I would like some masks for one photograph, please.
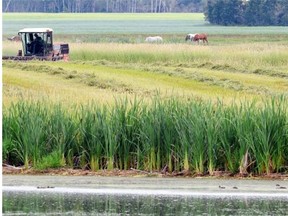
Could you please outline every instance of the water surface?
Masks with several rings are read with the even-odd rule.
[[[120,215],[287,215],[288,209],[288,189],[279,189],[278,184],[284,187],[288,186],[288,181],[271,181],[237,180],[200,179],[182,178],[136,178],[81,176],[82,177],[40,176],[3,176],[3,185],[2,189],[3,193],[3,215]]]

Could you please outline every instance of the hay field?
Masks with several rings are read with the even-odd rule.
[[[273,46],[264,43],[242,44],[237,44],[222,46],[207,46],[191,44],[150,44],[140,43],[136,44],[108,43],[70,43],[70,62],[3,62],[3,98],[4,104],[19,97],[19,89],[21,89],[21,96],[38,97],[42,94],[51,98],[75,103],[92,100],[109,101],[115,97],[128,96],[152,97],[155,93],[181,95],[189,97],[198,97],[208,99],[223,99],[228,101],[242,99],[248,99],[271,96],[287,95],[288,89],[288,46],[274,43]],[[9,50],[17,49],[15,43],[4,42],[4,49]]]
[[[22,49],[21,43],[7,41],[6,37],[14,35],[20,29],[26,27],[50,27],[54,29],[54,42],[68,42],[70,47],[70,62],[4,62],[2,66],[3,72],[3,104],[9,104],[14,101],[25,98],[39,99],[43,97],[53,101],[60,101],[64,104],[69,103],[85,103],[92,100],[106,103],[120,97],[132,98],[137,97],[148,99],[159,93],[163,96],[177,95],[189,98],[200,98],[214,100],[220,99],[228,102],[236,100],[249,100],[282,95],[287,95],[288,60],[288,34],[287,27],[229,27],[209,25],[204,19],[204,14],[176,14],[79,14],[3,13],[3,28],[2,55],[15,55],[18,49]],[[194,31],[208,33],[209,45],[197,44],[184,40],[186,33]],[[165,41],[160,44],[145,44],[145,37],[153,34],[160,34]]]

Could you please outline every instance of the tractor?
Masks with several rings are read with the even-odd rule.
[[[67,61],[69,57],[69,46],[67,43],[63,44],[53,44],[53,30],[50,28],[24,28],[18,32],[22,42],[23,50],[18,50],[17,56],[2,56],[2,60],[45,60],[52,61],[63,60]]]

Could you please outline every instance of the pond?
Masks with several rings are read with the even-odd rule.
[[[78,177],[32,176],[3,176],[2,197],[3,195],[2,208],[3,215],[120,215],[287,215],[288,209],[288,198],[287,181],[224,180],[210,179],[172,178],[136,178],[98,177],[86,176]],[[277,188],[279,183],[284,189]]]

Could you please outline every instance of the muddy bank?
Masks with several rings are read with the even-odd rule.
[[[211,194],[216,193],[226,195],[256,195],[271,194],[287,197],[288,199],[288,179],[263,180],[249,179],[227,179],[205,178],[189,178],[153,177],[145,177],[139,176],[129,177],[113,176],[115,177],[105,176],[64,176],[42,175],[3,175],[2,180],[2,185],[4,189],[20,187],[24,190],[25,188],[28,190],[51,189],[55,191],[66,188],[75,188],[72,191],[76,192],[87,191],[86,189],[90,189],[96,193],[102,190],[111,191],[119,191],[122,193],[126,193],[129,191],[136,191],[144,193],[156,191],[158,193],[165,190],[172,194],[174,193],[179,194],[202,194],[200,193]]]
[[[113,177],[117,176],[128,177],[179,177],[202,178],[214,178],[237,179],[246,179],[277,180],[275,179],[284,180],[288,180],[288,173],[273,173],[269,175],[248,175],[242,176],[238,174],[233,175],[229,172],[219,171],[214,172],[213,176],[209,175],[196,175],[190,172],[180,171],[182,172],[171,172],[173,173],[166,172],[162,172],[155,171],[151,172],[133,169],[127,170],[123,170],[115,169],[110,171],[106,170],[100,170],[96,172],[88,170],[82,169],[63,168],[42,170],[36,170],[32,168],[26,169],[23,167],[17,167],[4,164],[2,167],[2,174],[5,175],[49,175],[72,176],[109,176]]]

